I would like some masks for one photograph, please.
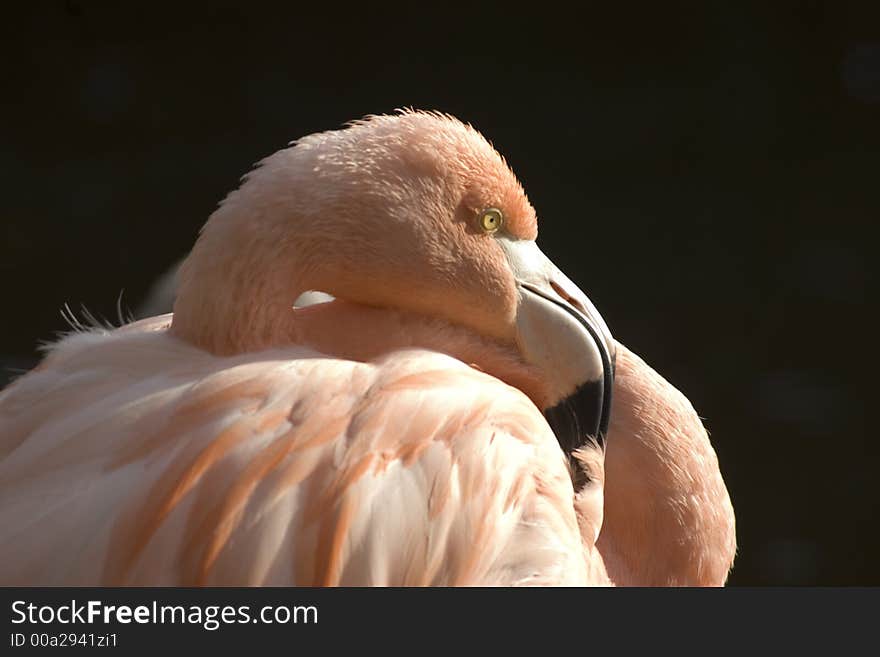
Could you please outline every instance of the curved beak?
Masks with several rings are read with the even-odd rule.
[[[610,331],[599,313],[583,292],[542,253],[535,242],[499,238],[499,242],[506,254],[517,284],[519,295],[516,317],[517,344],[525,359],[545,373],[548,397],[544,413],[565,453],[571,458],[571,453],[593,439],[603,445],[610,415],[614,371],[615,349]],[[573,472],[580,473],[582,468],[574,467]]]

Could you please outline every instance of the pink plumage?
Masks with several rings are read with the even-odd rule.
[[[536,248],[537,216],[509,167],[480,134],[447,115],[407,112],[359,122],[341,131],[312,135],[265,160],[210,218],[182,270],[175,313],[111,330],[79,332],[53,345],[42,364],[0,394],[0,584],[268,585],[416,585],[627,584],[722,585],[735,553],[733,510],[708,437],[687,399],[612,338],[591,302]],[[599,406],[608,403],[609,355],[616,363],[607,444],[594,432],[567,455],[542,412],[577,390],[597,390]],[[329,292],[335,301],[292,309],[291,304],[306,289]]]

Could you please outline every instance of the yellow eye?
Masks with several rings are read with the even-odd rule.
[[[480,218],[480,226],[485,233],[493,233],[499,230],[503,224],[503,214],[498,208],[489,208],[482,211]]]

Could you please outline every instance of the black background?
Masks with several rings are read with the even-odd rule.
[[[125,306],[135,307],[155,278],[189,249],[201,224],[252,163],[305,133],[334,128],[353,118],[406,106],[447,111],[471,122],[497,145],[519,176],[539,214],[542,248],[590,295],[617,336],[689,396],[711,432],[737,513],[740,549],[732,584],[880,584],[876,435],[868,427],[868,404],[877,389],[871,346],[877,329],[866,311],[875,283],[876,226],[880,212],[880,3],[587,3],[575,13],[564,5],[364,3],[359,10],[334,3],[268,5],[256,3],[123,3],[71,1],[6,5],[2,17],[0,195],[1,365],[10,372],[33,365],[36,345],[65,327],[58,310],[66,301],[112,319],[121,289]]]

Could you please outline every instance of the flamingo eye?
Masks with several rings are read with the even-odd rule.
[[[483,231],[487,233],[495,233],[502,227],[504,219],[501,210],[494,208],[488,208],[483,210],[480,217],[480,226]]]

